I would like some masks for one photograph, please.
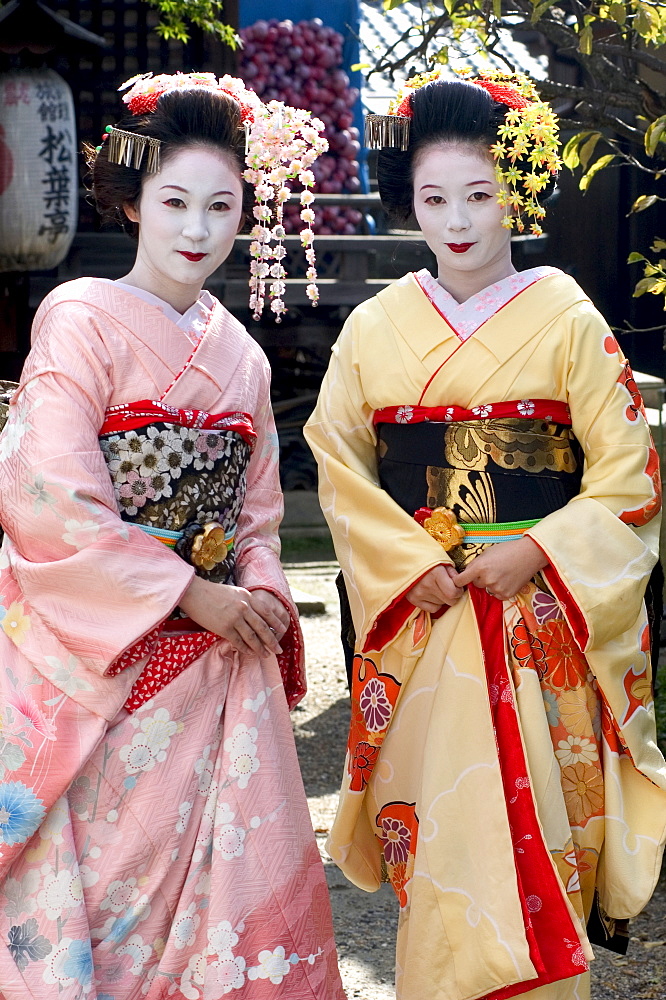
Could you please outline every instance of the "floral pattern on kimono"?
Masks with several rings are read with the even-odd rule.
[[[0,443],[1,520],[6,533],[0,556],[0,678],[2,714],[0,733],[0,981],[4,1000],[143,1000],[180,996],[193,1000],[216,1000],[223,996],[325,1000],[342,998],[326,885],[309,817],[291,731],[285,690],[276,658],[241,657],[220,638],[132,713],[123,708],[147,661],[136,652],[118,673],[113,666],[167,622],[191,580],[195,569],[168,547],[121,516],[98,437],[108,409],[138,400],[160,400],[177,409],[250,413],[258,436],[247,470],[247,495],[237,518],[234,546],[238,584],[269,589],[292,607],[280,565],[277,529],[282,511],[267,362],[256,344],[222,306],[215,302],[197,347],[159,308],[108,282],[80,278],[51,292],[36,315],[34,343]],[[302,648],[296,635],[290,698],[302,696]]]
[[[397,998],[495,1000],[519,994],[537,1000],[570,1000],[590,994],[585,965],[592,956],[584,926],[595,893],[610,923],[640,913],[654,889],[666,837],[666,765],[656,746],[643,590],[658,551],[660,494],[654,446],[625,361],[606,324],[574,280],[558,271],[540,271],[519,284],[511,277],[467,301],[464,309],[427,297],[422,275],[409,275],[353,310],[335,346],[319,402],[304,431],[319,464],[321,501],[344,575],[356,636],[350,739],[340,803],[328,844],[330,855],[354,883],[372,892],[387,870],[401,901],[396,970]],[[500,602],[475,589],[434,617],[411,606],[404,596],[430,569],[454,560],[380,485],[382,451],[374,417],[388,408],[399,425],[409,425],[422,410],[438,421],[491,420],[509,406],[516,417],[550,419],[547,402],[570,415],[571,430],[586,460],[579,492],[525,532],[543,549],[550,565],[512,601]],[[528,856],[542,864],[539,888],[528,888],[526,879],[536,870]],[[392,811],[396,803],[411,812],[416,829]],[[501,711],[507,728],[501,737],[496,712]]]

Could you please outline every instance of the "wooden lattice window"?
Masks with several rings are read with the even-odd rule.
[[[157,13],[142,0],[70,0],[57,8],[59,13],[68,16],[82,26],[107,40],[109,47],[103,50],[87,50],[79,56],[64,61],[56,54],[49,60],[67,80],[73,91],[76,108],[79,142],[88,141],[98,142],[105,126],[118,119],[121,109],[117,88],[123,81],[140,72],[169,73],[194,70],[209,71],[221,74],[234,71],[234,57],[230,51],[212,36],[193,29],[188,44],[163,41],[154,30],[158,20]],[[79,230],[89,230],[96,227],[95,212],[82,201]],[[229,21],[233,12],[233,4],[225,4],[225,16]]]

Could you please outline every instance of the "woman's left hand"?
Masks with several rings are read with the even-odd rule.
[[[283,604],[272,592],[262,589],[253,589],[250,593],[250,601],[253,608],[264,620],[274,632],[276,638],[279,642],[290,626],[290,617],[289,613]]]
[[[548,565],[548,558],[530,537],[526,536],[518,540],[493,544],[476,557],[458,576],[456,580],[457,586],[462,587],[472,583],[501,600],[508,600],[514,597],[537,573]]]

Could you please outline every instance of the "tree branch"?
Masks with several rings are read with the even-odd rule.
[[[595,47],[606,54],[613,56],[623,57],[651,69],[666,77],[666,62],[662,59],[644,50],[641,50],[634,47],[626,48],[620,45],[615,45],[601,41],[595,43]]]
[[[427,47],[434,36],[449,20],[448,14],[444,14],[431,22],[427,32],[422,35],[422,39],[419,45],[410,50],[404,57],[389,62],[387,58],[400,43],[408,39],[414,27],[408,28],[392,46],[388,49],[386,54],[382,57],[368,75],[368,77],[374,73],[387,71],[392,73],[403,66],[408,62],[420,56],[427,60]]]

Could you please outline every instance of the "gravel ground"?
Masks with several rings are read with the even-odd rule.
[[[342,772],[349,715],[346,678],[339,638],[339,620],[334,579],[338,567],[332,562],[289,563],[285,567],[291,585],[326,601],[327,614],[302,618],[307,654],[309,693],[293,714],[295,736],[316,835],[325,865],[331,897],[342,976],[349,1000],[394,1000],[393,975],[393,954],[398,908],[394,894],[387,884],[376,893],[366,893],[349,883],[327,857],[323,846],[335,813],[340,776]],[[599,948],[593,968],[592,1000],[666,1000],[666,868],[648,909],[631,926],[632,937],[628,955],[622,958]],[[666,698],[666,678],[661,688]]]

